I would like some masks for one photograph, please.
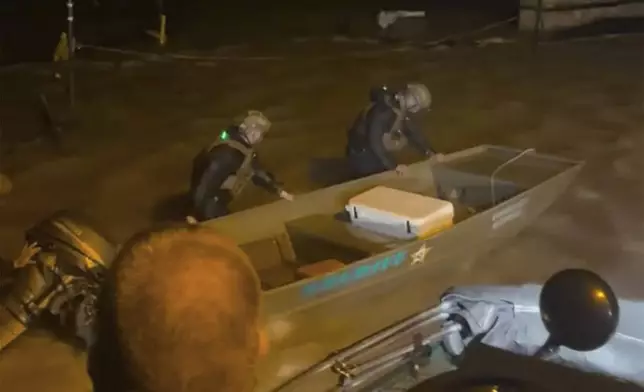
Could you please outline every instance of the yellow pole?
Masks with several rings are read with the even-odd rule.
[[[160,14],[160,20],[159,39],[159,43],[161,46],[165,46],[167,41],[166,28],[166,15],[164,14]]]
[[[146,34],[147,34],[157,39],[160,46],[165,46],[167,42],[166,23],[167,18],[165,14],[159,14],[159,19],[160,25],[158,31],[150,30],[146,30]]]
[[[65,61],[69,60],[68,38],[66,33],[62,32],[53,54],[53,62]]]

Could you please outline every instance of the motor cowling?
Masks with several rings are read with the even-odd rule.
[[[15,271],[16,277],[11,285],[7,294],[0,302],[0,350],[10,343],[29,327],[33,319],[38,317],[44,312],[59,316],[64,327],[71,329],[75,335],[87,341],[90,337],[94,306],[105,272],[109,268],[118,248],[84,216],[68,211],[59,211],[37,224],[27,231],[25,236],[28,244],[33,244],[40,249],[32,258],[30,263]]]
[[[96,229],[96,225],[92,224],[88,218],[78,213],[69,211],[60,211],[40,222],[26,232],[26,242],[35,243],[41,248],[41,252],[55,255],[57,266],[67,273],[74,274],[70,269],[77,269],[84,272],[97,272],[108,268],[116,253],[116,247],[105,234]]]

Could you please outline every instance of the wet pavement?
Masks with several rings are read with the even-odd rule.
[[[478,48],[458,47],[446,50],[417,50],[393,51],[366,43],[334,42],[284,45],[270,50],[289,59],[245,62],[207,61],[186,63],[132,60],[114,68],[111,63],[89,64],[79,71],[79,126],[68,135],[67,154],[58,156],[42,143],[18,148],[2,163],[14,176],[14,193],[0,201],[0,249],[3,255],[14,256],[21,246],[22,229],[59,208],[78,208],[95,218],[119,241],[155,221],[172,218],[172,200],[187,187],[191,157],[234,117],[249,109],[264,110],[275,126],[260,151],[264,162],[295,194],[312,190],[317,186],[308,177],[308,160],[342,154],[345,128],[365,102],[369,86],[383,82],[423,81],[434,93],[434,106],[426,121],[427,134],[439,150],[449,152],[484,143],[517,146],[589,161],[572,188],[543,217],[505,246],[468,264],[468,268],[449,268],[424,282],[429,297],[454,284],[539,282],[563,267],[584,266],[602,273],[622,296],[643,297],[644,289],[637,278],[643,274],[644,230],[644,182],[641,175],[644,164],[644,40],[627,39],[546,45],[534,53],[527,44],[510,44]],[[84,355],[42,331],[33,331],[0,354],[0,389],[10,391],[89,391],[84,371]],[[419,296],[416,290],[399,288],[385,298],[369,299],[368,304],[378,303],[377,313],[365,306],[354,315],[375,328],[390,323],[398,303],[405,302],[420,306],[435,300]],[[17,98],[1,106],[6,125],[29,128],[30,112]],[[285,349],[301,350],[304,357],[316,357],[332,349],[310,328],[311,339]],[[0,74],[1,79],[47,78],[46,73],[35,69]],[[246,195],[235,208],[271,201],[271,196],[259,193]],[[340,334],[349,320],[334,326]],[[319,315],[320,323],[330,318]]]

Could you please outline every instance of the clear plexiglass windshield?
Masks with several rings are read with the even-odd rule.
[[[477,286],[454,288],[444,294],[439,304],[380,330],[375,334],[362,339],[329,356],[328,351],[318,364],[286,383],[279,391],[370,391],[403,390],[410,388],[424,379],[454,369],[453,358],[458,358],[473,341],[524,357],[532,355],[546,342],[548,335],[542,322],[538,302],[541,285],[524,285],[520,286]],[[563,347],[547,359],[588,372],[600,373],[608,377],[625,379],[639,384],[644,383],[644,364],[636,359],[644,356],[644,347],[638,314],[642,314],[643,304],[639,301],[620,300],[621,316],[617,331],[603,347],[589,352],[579,352]],[[337,389],[340,383],[344,383],[345,389]]]

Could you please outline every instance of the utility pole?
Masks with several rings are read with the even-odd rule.
[[[2,173],[1,169],[0,171],[0,196],[3,196],[8,194],[11,193],[13,186],[11,181],[9,177]],[[0,154],[1,156],[2,148],[2,127],[0,123]]]
[[[544,9],[543,0],[537,0],[536,8],[535,13],[535,22],[533,42],[533,49],[536,50],[540,42],[541,38],[541,34],[544,26],[543,17],[543,13]]]
[[[67,0],[66,4],[67,10],[67,30],[68,42],[68,68],[67,72],[68,86],[68,92],[70,111],[73,111],[75,106],[75,80],[74,65],[76,45],[76,41],[74,33],[74,0]]]

